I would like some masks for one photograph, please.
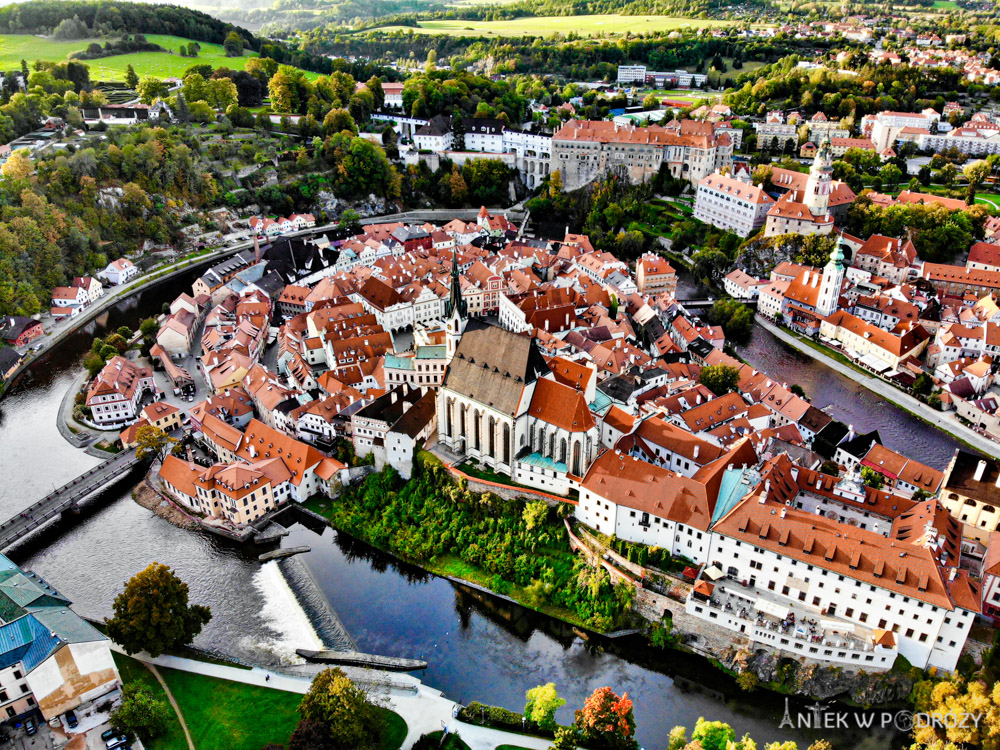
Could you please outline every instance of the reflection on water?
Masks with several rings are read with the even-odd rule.
[[[362,651],[425,659],[429,666],[420,677],[463,703],[477,700],[521,711],[527,689],[552,680],[567,703],[558,714],[559,721],[572,722],[573,712],[593,689],[607,684],[617,691],[628,691],[634,701],[640,741],[646,748],[664,748],[670,728],[681,723],[691,727],[700,716],[729,721],[740,735],[749,731],[758,742],[794,739],[804,748],[819,734],[777,729],[785,709],[782,698],[760,691],[750,699],[736,688],[732,680],[698,656],[656,649],[637,636],[613,641],[596,636],[584,641],[571,627],[510,603],[427,574],[346,535],[327,528],[319,539],[314,532],[294,525],[285,546],[310,545],[313,550],[301,556]],[[861,735],[825,733],[839,747],[854,747],[862,740]],[[886,734],[877,737],[877,747],[900,746],[899,738]]]
[[[430,575],[321,526],[295,524],[285,546],[308,544],[314,551],[286,563],[259,565],[254,554],[214,537],[177,529],[131,501],[126,483],[108,490],[98,503],[60,531],[16,550],[13,559],[42,575],[72,599],[81,615],[106,617],[125,580],[154,561],[171,565],[190,586],[192,601],[209,604],[214,615],[195,645],[244,660],[267,665],[291,662],[295,649],[342,643],[330,607],[362,651],[427,659],[430,665],[421,677],[453,698],[499,704],[521,710],[526,689],[553,680],[568,703],[558,717],[567,723],[586,695],[603,684],[628,691],[635,701],[641,741],[648,748],[664,748],[668,729],[677,724],[693,725],[699,716],[723,720],[760,741],[795,739],[804,748],[812,737],[777,729],[785,704],[775,696],[761,692],[749,699],[725,676],[697,657],[655,649],[638,639],[584,641],[566,625]],[[11,515],[97,462],[69,446],[57,433],[55,422],[60,400],[72,382],[93,337],[124,324],[133,326],[189,285],[194,275],[137,296],[71,337],[19,380],[0,408],[0,517]],[[862,429],[876,420],[888,445],[905,450],[909,438],[926,439],[922,459],[939,466],[951,452],[949,441],[894,409],[884,416],[849,380],[836,376],[758,336],[743,354],[758,367],[776,368],[775,376],[802,384],[818,406],[831,405],[833,415]],[[838,748],[861,746],[888,747],[888,738],[874,734],[866,738],[829,735]],[[293,571],[302,564],[319,588],[309,594]]]

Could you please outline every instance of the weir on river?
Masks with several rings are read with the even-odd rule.
[[[257,665],[294,665],[296,649],[335,649],[427,659],[429,668],[419,678],[465,704],[475,699],[521,711],[525,690],[552,680],[567,701],[558,720],[572,722],[572,712],[596,686],[608,685],[635,700],[639,740],[648,750],[665,747],[667,732],[678,723],[692,727],[699,715],[731,723],[739,735],[748,732],[759,742],[794,739],[802,746],[824,733],[837,747],[856,747],[861,737],[833,733],[789,732],[777,728],[784,710],[783,698],[762,692],[748,696],[700,657],[660,650],[632,637],[612,642],[597,639],[585,644],[569,626],[507,602],[483,603],[449,583],[319,526],[311,530],[296,522],[283,544],[287,547],[310,546],[312,550],[287,560],[259,563],[254,555],[220,538],[176,528],[133,502],[125,484],[103,494],[52,541],[30,539],[12,553],[14,560],[44,577],[74,601],[74,607],[83,616],[105,618],[126,580],[155,560],[171,566],[189,585],[192,602],[210,605],[213,616],[194,645]],[[159,312],[163,301],[188,288],[195,273],[140,293],[70,338],[23,376],[0,406],[0,518],[16,515],[40,497],[98,464],[98,460],[70,446],[55,429],[61,398],[76,379],[93,337]],[[832,377],[812,361],[788,352],[774,339],[757,338],[740,353],[760,369],[790,383],[799,382],[818,406],[859,429],[878,426],[888,446],[905,450],[920,440],[920,459],[939,467],[953,452],[953,442],[898,410],[869,402],[847,378]],[[871,748],[900,744],[896,736],[871,733]]]

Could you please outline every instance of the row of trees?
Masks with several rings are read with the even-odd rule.
[[[452,555],[492,576],[491,587],[505,594],[519,586],[523,600],[537,607],[562,607],[597,630],[608,630],[627,620],[634,594],[630,587],[613,585],[604,569],[593,569],[571,552],[565,529],[542,501],[507,500],[493,495],[470,492],[460,483],[455,483],[443,467],[418,464],[414,478],[404,484],[390,467],[368,476],[364,483],[344,489],[331,504],[330,516],[334,527],[411,561],[425,562],[442,555]]]

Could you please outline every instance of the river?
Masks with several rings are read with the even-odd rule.
[[[110,490],[94,510],[11,554],[18,563],[39,573],[74,601],[76,610],[85,616],[106,617],[125,579],[155,560],[172,566],[190,586],[193,601],[210,605],[214,617],[196,641],[196,646],[264,665],[289,664],[296,649],[334,640],[329,613],[332,607],[362,651],[426,658],[430,666],[420,677],[454,699],[500,704],[520,711],[526,689],[552,680],[568,703],[558,717],[566,722],[592,689],[605,684],[634,697],[640,741],[649,749],[665,747],[668,730],[679,723],[691,727],[699,716],[727,721],[741,734],[749,731],[758,742],[794,738],[805,748],[813,734],[778,728],[784,709],[783,699],[767,693],[742,694],[727,677],[696,657],[652,648],[638,640],[585,642],[562,624],[521,608],[477,595],[384,555],[331,530],[294,525],[284,545],[308,544],[313,550],[290,563],[260,565],[253,556],[216,538],[177,529],[131,501],[127,485]],[[73,379],[93,336],[123,324],[134,326],[191,283],[188,276],[137,295],[65,342],[24,374],[0,405],[0,517],[15,513],[39,496],[97,462],[65,443],[54,426],[60,401]],[[757,337],[744,356],[775,356],[774,364],[796,374],[775,376],[801,383],[817,402],[821,394],[845,414],[854,413],[858,395],[848,380],[819,372],[806,378],[812,362],[799,362]],[[887,411],[879,415],[884,436],[914,434],[919,427],[905,412]],[[840,747],[886,747],[887,735],[825,732]],[[854,423],[861,426],[862,406]]]

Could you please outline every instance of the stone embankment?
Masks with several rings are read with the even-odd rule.
[[[190,530],[199,529],[201,525],[197,519],[187,514],[157,492],[148,482],[145,477],[133,490],[132,497],[137,504],[151,511],[159,517],[180,528]]]

